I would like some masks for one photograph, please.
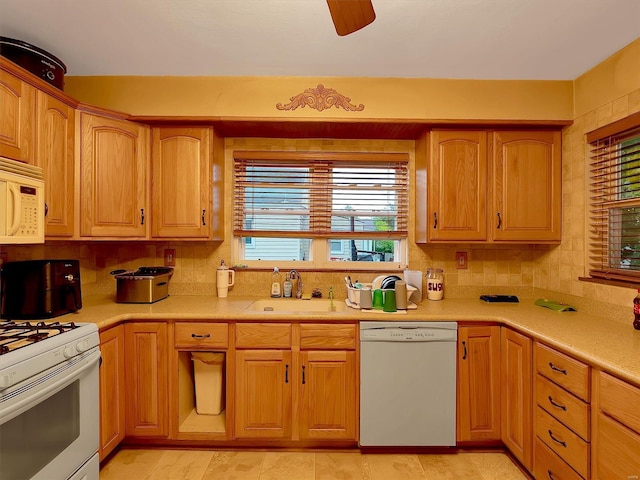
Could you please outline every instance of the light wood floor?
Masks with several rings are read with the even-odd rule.
[[[485,480],[525,480],[529,479],[512,462],[505,453],[461,453],[437,455],[340,453],[231,451],[193,450],[154,450],[122,449],[101,469],[100,480],[320,480],[455,480],[462,479]]]

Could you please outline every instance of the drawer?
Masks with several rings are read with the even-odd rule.
[[[537,406],[536,411],[535,428],[536,436],[542,440],[547,446],[557,454],[576,471],[585,478],[588,478],[589,466],[589,443],[586,442],[541,408]]]
[[[535,391],[536,403],[554,417],[575,432],[586,441],[590,441],[590,405],[555,384],[538,373],[536,376]]]
[[[603,372],[599,372],[598,404],[600,409],[608,415],[616,419],[631,429],[640,434],[640,389]]]
[[[351,350],[355,349],[356,343],[356,325],[342,324],[302,324],[300,327],[300,345],[301,349],[332,349]]]
[[[583,363],[542,344],[536,342],[534,358],[537,372],[548,378],[580,398],[588,402],[590,401],[590,367]]]
[[[236,348],[276,348],[287,349],[291,348],[291,324],[261,323],[237,323],[235,329]]]
[[[593,480],[632,479],[640,478],[640,435],[628,429],[602,413],[598,413],[597,418],[593,421],[597,424],[594,433],[594,440],[596,444],[593,453]]]
[[[175,322],[174,327],[175,347],[180,348],[222,348],[226,349],[228,346],[228,323],[186,322]]]
[[[535,438],[534,465],[534,478],[542,480],[583,480],[581,476],[579,475],[555,453],[540,440],[540,438]]]

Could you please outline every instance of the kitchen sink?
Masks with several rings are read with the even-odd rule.
[[[256,300],[247,306],[247,310],[257,312],[261,312],[270,313],[268,312],[279,313],[287,312],[294,313],[326,313],[343,312],[347,309],[345,303],[337,300],[333,301],[334,310],[331,309],[331,300],[327,299],[313,299],[309,300],[295,299],[268,299]]]

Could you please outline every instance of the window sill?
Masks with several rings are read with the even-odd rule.
[[[590,277],[578,277],[578,280],[589,283],[594,283],[612,286],[616,286],[636,289],[640,288],[640,280],[636,281],[626,281],[609,279]]]

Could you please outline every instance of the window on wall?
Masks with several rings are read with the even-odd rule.
[[[408,153],[348,153],[237,151],[234,154],[234,197],[233,202],[234,260],[253,266],[266,266],[348,269],[403,269],[407,263],[408,195]]]
[[[588,134],[587,139],[591,146],[590,159],[590,182],[591,188],[590,231],[589,246],[590,268],[589,273],[592,278],[640,283],[640,113]]]

